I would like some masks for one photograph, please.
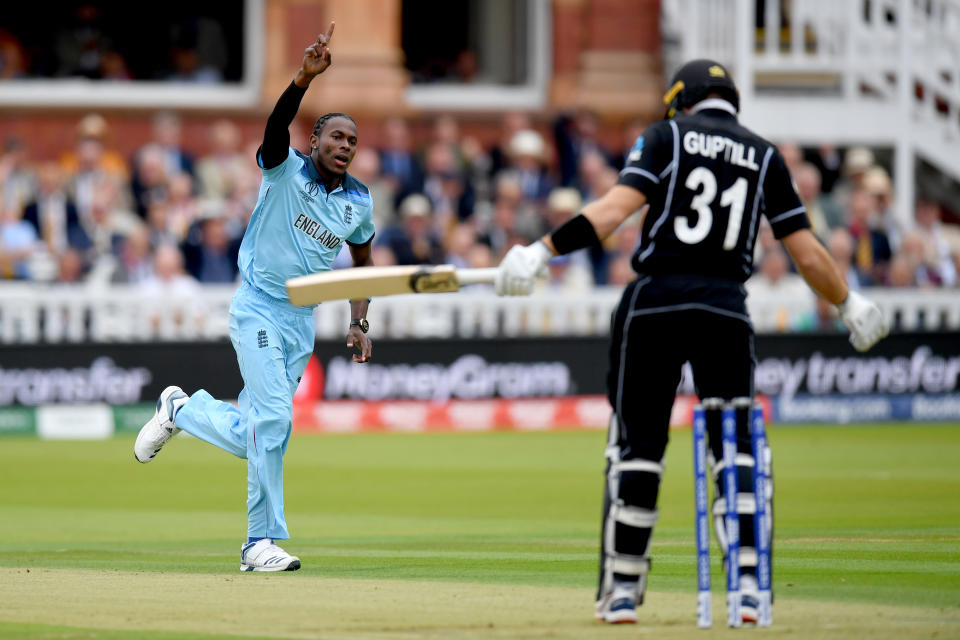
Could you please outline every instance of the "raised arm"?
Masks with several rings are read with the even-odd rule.
[[[296,115],[301,101],[311,81],[331,65],[331,55],[329,47],[335,24],[331,22],[327,32],[318,36],[316,41],[306,48],[301,65],[294,79],[281,96],[267,120],[260,155],[263,168],[269,169],[280,165],[287,156],[290,142],[289,127]]]

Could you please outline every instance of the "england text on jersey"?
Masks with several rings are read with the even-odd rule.
[[[340,245],[342,239],[320,225],[321,224],[302,213],[299,214],[294,223],[294,227],[309,236],[313,238],[329,249],[333,249]]]
[[[716,159],[720,153],[723,160],[734,165],[746,168],[757,172],[759,168],[756,162],[756,150],[751,146],[747,146],[742,143],[721,135],[700,133],[694,129],[685,133],[683,137],[683,146],[686,153]]]

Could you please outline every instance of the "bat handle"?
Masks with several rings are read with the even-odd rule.
[[[489,283],[494,283],[498,269],[496,268],[475,268],[471,269],[457,269],[456,276],[458,282],[461,286],[470,284]]]

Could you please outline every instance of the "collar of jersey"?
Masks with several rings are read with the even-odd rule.
[[[735,117],[737,113],[733,105],[729,102],[720,98],[708,98],[690,107],[689,115],[692,115],[701,111],[708,110],[720,110],[726,112]]]
[[[327,193],[326,187],[310,156],[300,153],[298,150],[297,153],[303,160],[308,172],[308,174],[313,181],[317,183],[324,192]],[[329,193],[335,193],[339,190],[344,190],[348,179],[348,175],[346,171],[340,185]]]

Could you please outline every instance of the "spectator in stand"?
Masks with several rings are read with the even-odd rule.
[[[457,120],[450,115],[442,115],[435,120],[427,153],[426,164],[430,164],[429,155],[434,147],[439,146],[446,147],[453,157],[456,175],[461,184],[459,187],[449,186],[450,190],[462,193],[458,213],[461,220],[471,216],[475,205],[477,185],[486,190],[490,163],[490,159],[485,153],[481,144],[473,137],[461,137]],[[430,190],[425,186],[425,191],[429,196]],[[431,172],[428,165],[427,172]]]
[[[396,263],[400,265],[433,264],[443,264],[444,251],[440,238],[436,233],[431,218],[432,211],[429,199],[422,194],[411,194],[402,201],[399,208],[400,224],[392,225],[379,234],[377,242],[390,248],[396,258]]]
[[[398,118],[390,118],[384,123],[383,136],[383,144],[380,150],[381,170],[384,177],[392,181],[396,207],[408,194],[421,192],[423,188],[424,172],[418,159],[412,150],[409,127],[405,120]]]
[[[547,170],[548,157],[547,148],[542,136],[534,130],[527,129],[519,132],[513,136],[508,147],[509,163],[509,168],[515,175],[520,184],[524,201],[536,205],[545,201],[554,184]]]
[[[36,190],[36,178],[35,173],[28,163],[27,152],[22,140],[15,136],[10,136],[4,141],[2,157],[0,155],[0,215],[3,209],[15,209],[18,217],[27,203],[34,199]]]
[[[570,187],[557,187],[552,190],[548,197],[541,228],[541,235],[567,221],[579,212],[583,204],[581,196],[577,189]]]
[[[934,201],[920,199],[916,204],[915,209],[916,230],[922,238],[924,243],[926,260],[937,273],[943,285],[948,286],[955,286],[958,281],[958,274],[952,256],[951,242],[948,238],[949,234],[946,227],[941,223],[940,207]],[[960,250],[960,229],[954,225],[950,225],[956,247]]]
[[[157,247],[164,244],[171,244],[176,245],[179,241],[174,234],[169,231],[168,218],[168,202],[164,199],[159,199],[152,202],[149,206],[146,220],[150,234],[150,241],[152,246]]]
[[[69,248],[85,251],[92,246],[91,240],[84,228],[76,205],[64,188],[62,172],[55,163],[44,163],[40,168],[38,174],[38,187],[35,200],[27,204],[23,213],[23,221],[31,225],[37,237],[41,238],[47,251],[54,256],[59,256]]]
[[[136,179],[132,181],[131,186],[137,212],[143,219],[148,219],[148,211],[153,204],[167,201],[169,185],[169,176],[162,147],[155,144],[148,144],[140,149],[135,158],[135,169]]]
[[[923,234],[915,230],[904,235],[900,253],[907,258],[910,264],[914,266],[914,281],[918,287],[937,287],[945,285],[944,276],[941,270],[944,265],[938,256],[926,242]]]
[[[29,258],[36,249],[38,239],[35,227],[22,219],[23,210],[18,207],[8,207],[0,209],[0,279],[25,279],[31,277],[29,266]]]
[[[80,284],[85,280],[86,270],[85,262],[80,252],[73,249],[68,248],[59,255],[57,259],[57,281],[62,284]]]
[[[235,282],[239,272],[238,261],[241,239],[231,239],[228,233],[226,221],[217,211],[211,210],[193,226],[182,248],[186,271],[199,282],[226,284]]]
[[[525,241],[528,237],[536,237],[536,230],[540,228],[538,218],[524,209],[522,188],[517,177],[512,171],[506,170],[497,175],[495,186],[495,193],[492,214],[480,230],[480,241],[491,247],[492,252],[497,256],[503,255],[513,244]],[[529,234],[522,233],[529,220],[535,223]]]
[[[800,317],[811,312],[814,308],[815,295],[800,275],[789,272],[789,261],[784,251],[777,246],[765,253],[762,259],[759,272],[747,281],[745,286],[748,293],[747,304],[749,314],[758,328],[786,332],[794,325]]]
[[[477,243],[470,248],[467,255],[467,266],[470,268],[487,268],[495,266],[493,260],[493,255],[489,246],[482,243]],[[486,288],[492,288],[492,285],[486,285]]]
[[[457,171],[462,173],[465,168],[463,155],[460,146],[460,139],[459,126],[455,118],[447,114],[442,114],[434,120],[430,135],[430,139],[427,146],[431,147],[435,145],[439,145],[447,147],[454,158],[457,167]]]
[[[252,164],[252,160],[244,156],[240,151],[242,141],[240,129],[229,119],[220,119],[212,124],[210,132],[210,153],[197,160],[195,173],[199,195],[206,199],[226,200],[229,196],[235,176],[247,170],[248,165]]]
[[[128,173],[126,163],[118,152],[106,148],[108,129],[106,121],[98,114],[90,114],[81,120],[77,129],[76,149],[61,156],[60,164],[67,176],[67,189],[71,199],[75,202],[82,224],[87,225],[91,223],[97,203],[98,194],[107,189],[127,189]]]
[[[918,265],[905,253],[900,253],[893,257],[889,265],[886,284],[891,287],[900,288],[916,287],[917,283],[915,276]]]
[[[181,147],[182,126],[179,117],[169,112],[160,112],[154,116],[152,126],[152,140],[138,150],[134,156],[133,165],[134,169],[131,179],[131,187],[138,204],[138,212],[142,214],[145,210],[147,198],[157,197],[156,190],[163,190],[168,179],[182,172],[192,176],[194,171],[193,157]]]
[[[126,192],[117,184],[111,181],[100,183],[94,195],[90,217],[82,221],[85,229],[93,244],[89,258],[93,268],[87,279],[98,282],[110,278],[110,272],[117,267],[115,255],[124,237],[142,224],[142,220],[130,209],[127,203]]]
[[[847,211],[850,207],[850,201],[854,192],[861,190],[863,178],[868,170],[875,165],[874,153],[865,147],[852,147],[844,154],[842,177],[835,185],[831,193],[831,197],[839,211]]]
[[[424,192],[430,200],[434,214],[434,223],[441,234],[459,222],[472,216],[475,202],[471,183],[464,178],[453,147],[448,144],[442,142],[432,144],[426,151],[426,173],[424,181]]]
[[[833,229],[843,225],[842,217],[831,201],[823,197],[821,189],[821,179],[820,172],[813,164],[802,162],[793,170],[792,176],[799,195],[806,209],[812,230],[822,243],[827,241]]]
[[[460,223],[454,227],[450,233],[446,236],[444,244],[445,254],[444,263],[449,264],[453,264],[461,268],[470,266],[469,261],[471,249],[477,244],[477,235],[473,226],[467,223]]]
[[[114,271],[112,281],[120,283],[136,284],[144,282],[153,276],[153,259],[149,227],[142,223],[122,239],[117,249],[117,269]]]
[[[569,187],[557,187],[550,192],[539,233],[533,237],[538,237],[550,230],[566,222],[580,211],[583,203],[579,193],[576,189]],[[576,264],[574,269],[563,266],[564,271],[579,271],[583,268],[588,269],[591,283],[604,284],[606,280],[607,262],[607,255],[601,243],[597,243],[585,250],[570,255]],[[580,278],[578,274],[573,278]]]
[[[828,251],[840,271],[843,275],[849,288],[854,291],[859,291],[866,281],[865,277],[857,268],[853,261],[855,242],[853,236],[845,229],[839,228],[832,231],[827,243]]]
[[[614,157],[599,141],[599,118],[593,111],[582,109],[572,115],[566,114],[560,116],[554,123],[554,133],[560,169],[560,185],[565,186],[572,186],[576,178],[583,156],[589,153],[596,153],[601,155],[606,163],[612,166],[616,164]]]
[[[581,156],[575,185],[579,190],[584,200],[588,202],[596,199],[604,194],[606,190],[600,190],[605,185],[609,184],[611,171],[613,176],[617,175],[616,170],[612,168],[603,155],[592,151],[586,153]]]
[[[185,238],[189,229],[200,218],[200,204],[193,192],[193,181],[189,174],[182,172],[178,172],[170,177],[168,184],[167,197],[167,229],[178,242],[182,242]]]
[[[74,176],[79,173],[97,172],[122,184],[128,180],[129,174],[127,163],[119,152],[107,148],[109,129],[107,121],[100,114],[88,114],[79,121],[76,130],[76,140],[74,149],[63,153],[60,158],[60,166],[68,176]]]
[[[509,166],[509,157],[508,150],[510,142],[517,133],[524,130],[528,130],[532,128],[530,117],[525,112],[510,111],[503,114],[501,124],[501,132],[497,143],[490,150],[490,175],[493,179]]]
[[[194,159],[182,146],[182,124],[180,118],[175,113],[163,111],[158,113],[154,116],[152,124],[153,138],[152,142],[158,146],[163,154],[166,172],[171,175],[178,172],[184,172],[192,176],[194,172]]]
[[[865,172],[861,183],[864,190],[873,197],[876,211],[875,218],[875,223],[877,227],[885,232],[891,247],[891,251],[895,252],[899,250],[902,230],[893,209],[894,203],[892,183],[886,170],[878,166],[873,166]]]
[[[851,193],[848,215],[848,229],[855,240],[855,265],[870,280],[865,284],[882,283],[885,279],[886,270],[892,254],[889,241],[885,233],[877,227],[875,199],[865,191],[861,189]]]
[[[139,285],[138,291],[144,296],[144,300],[152,301],[151,322],[162,338],[165,334],[165,327],[169,325],[196,327],[201,326],[204,313],[203,296],[197,281],[184,272],[182,254],[176,246],[168,244],[157,246],[153,259],[153,274]]]

